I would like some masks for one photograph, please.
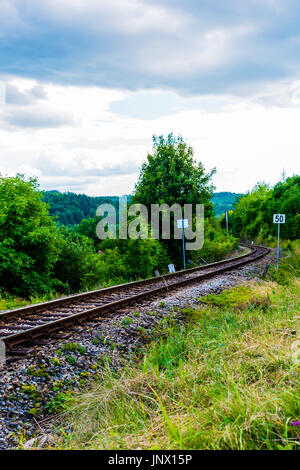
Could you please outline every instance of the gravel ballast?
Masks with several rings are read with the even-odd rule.
[[[233,271],[193,285],[172,291],[154,300],[145,301],[135,306],[124,308],[106,315],[99,320],[85,321],[82,325],[74,327],[67,332],[68,338],[48,340],[45,345],[33,346],[31,354],[0,369],[0,449],[12,449],[17,447],[20,441],[30,443],[36,434],[43,435],[40,445],[47,441],[47,436],[51,431],[51,418],[68,390],[80,389],[94,376],[99,373],[104,360],[109,356],[113,367],[120,367],[123,360],[132,356],[147,342],[156,337],[163,328],[167,318],[180,322],[185,320],[177,308],[197,306],[195,298],[209,294],[216,294],[255,278],[262,273],[266,264],[273,262],[275,256],[269,255],[260,260]]]

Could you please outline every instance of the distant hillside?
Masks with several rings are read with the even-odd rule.
[[[217,217],[220,217],[225,211],[226,210],[231,210],[233,207],[235,200],[241,195],[240,193],[224,192],[220,192],[218,193],[214,193],[212,200],[215,206],[215,213]]]
[[[53,191],[43,191],[44,201],[50,205],[49,211],[52,216],[56,216],[57,222],[64,225],[72,225],[79,224],[83,218],[84,219],[95,216],[96,209],[100,204],[107,203],[113,204],[116,208],[118,200],[117,196],[92,197],[84,194],[78,194],[70,192],[62,193],[53,189]]]
[[[57,221],[61,224],[66,225],[72,225],[79,224],[83,218],[84,219],[95,216],[96,209],[100,204],[107,203],[111,203],[118,209],[118,196],[103,196],[93,197],[83,194],[78,194],[70,192],[62,193],[56,190],[50,191],[43,191],[44,200],[50,205],[49,211],[52,216],[56,216]],[[232,209],[234,202],[239,195],[238,193],[224,192],[215,193],[212,200],[215,206],[215,212],[217,217],[219,217],[227,210]]]

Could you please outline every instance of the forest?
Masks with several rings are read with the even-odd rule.
[[[237,199],[243,195],[239,193],[225,192],[215,192],[213,195],[212,201],[214,205],[214,211],[215,213],[218,218],[222,216],[225,212],[227,209],[228,211],[232,210]]]
[[[232,233],[241,238],[255,240],[258,242],[273,242],[277,235],[277,225],[273,223],[273,214],[279,213],[286,214],[286,223],[281,225],[281,237],[285,240],[295,240],[300,238],[300,176],[296,175],[278,183],[273,187],[265,183],[259,183],[248,193],[239,197],[233,206],[233,210],[229,212],[229,223]],[[221,225],[225,228],[225,218],[223,214],[221,221]]]
[[[28,300],[36,296],[53,296],[72,293],[153,276],[155,270],[165,274],[168,263],[174,263],[176,269],[182,269],[182,249],[181,240],[176,240],[173,233],[170,240],[144,239],[111,239],[99,240],[96,235],[96,226],[99,220],[95,215],[96,206],[105,202],[112,203],[118,210],[116,197],[94,197],[54,191],[41,192],[37,179],[18,175],[14,177],[0,177],[0,293],[2,300],[14,295]],[[130,198],[131,202],[146,205],[168,203],[195,204],[201,200],[205,205],[205,240],[202,250],[188,252],[189,267],[204,262],[212,262],[224,258],[237,249],[239,238],[269,241],[276,235],[276,228],[272,223],[272,212],[282,212],[287,214],[287,223],[282,229],[282,237],[289,241],[300,237],[299,203],[300,199],[300,176],[295,176],[277,184],[272,188],[264,184],[259,184],[247,195],[235,195],[231,193],[220,193],[213,196],[214,188],[212,181],[215,170],[207,173],[201,162],[195,161],[193,149],[180,138],[170,134],[167,138],[153,136],[153,153],[148,155],[143,165],[133,194]],[[218,219],[215,214],[231,204],[232,209],[229,214],[230,233],[226,234],[224,216]]]
[[[108,203],[113,205],[116,209],[118,214],[118,196],[100,196],[96,197],[83,194],[78,194],[71,192],[60,192],[56,190],[49,191],[42,191],[43,199],[49,206],[49,214],[54,217],[57,223],[66,226],[73,226],[80,223],[83,219],[94,218],[96,210],[99,205]],[[212,201],[214,206],[214,212],[216,217],[220,217],[224,214],[225,210],[232,210],[236,199],[241,196],[241,194],[229,192],[215,192],[212,197]],[[130,201],[131,195],[127,195],[128,202]]]
[[[96,210],[99,205],[108,203],[113,205],[118,209],[118,197],[116,196],[94,197],[83,194],[78,194],[70,192],[65,192],[63,193],[56,190],[52,190],[50,191],[43,191],[43,200],[50,206],[48,207],[50,215],[54,217],[59,224],[67,226],[73,226],[80,223],[82,220],[95,217]]]

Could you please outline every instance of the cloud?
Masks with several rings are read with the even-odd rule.
[[[9,125],[8,129],[13,130],[16,128],[57,128],[63,126],[75,126],[76,124],[75,120],[67,113],[51,109],[30,107],[32,108],[28,109],[15,109],[4,114],[5,123]]]
[[[27,0],[32,10],[39,10],[43,17],[51,18],[55,22],[73,27],[77,29],[84,30],[88,27],[90,31],[97,33],[105,31],[113,31],[133,35],[139,33],[157,32],[164,29],[164,33],[173,33],[183,28],[187,28],[192,21],[192,16],[188,13],[164,6],[156,2],[149,3],[141,0],[114,0],[112,3],[105,0],[61,0],[57,4],[50,0],[44,0],[42,3],[35,0]]]
[[[229,63],[233,63],[243,56],[243,51],[244,39],[249,37],[254,34],[255,26],[242,25],[235,28],[223,28],[211,30],[200,35],[190,34],[186,34],[184,42],[180,36],[172,48],[169,43],[159,45],[159,40],[155,40],[150,46],[147,55],[151,56],[152,49],[157,51],[153,56],[151,61],[144,62],[142,66],[149,75],[167,78],[172,77],[189,78],[196,75],[205,76],[210,71],[219,69]]]
[[[38,129],[45,128],[55,128],[68,125],[77,125],[77,123],[70,113],[62,109],[49,103],[49,97],[46,90],[46,86],[34,81],[12,80],[11,81],[3,82],[5,86],[5,103],[0,109],[0,119],[2,122],[2,126],[8,130],[13,131],[19,128],[34,128]]]
[[[102,87],[135,90],[159,88],[171,90],[184,94],[246,93],[253,86],[259,86],[262,81],[296,78],[299,73],[300,50],[298,42],[300,13],[296,0],[213,0],[209,2],[169,0],[115,0],[111,3],[104,0],[61,0],[57,3],[50,0],[3,0],[0,6],[0,21],[5,39],[1,41],[0,52],[2,59],[1,73],[8,75],[25,76],[59,84]]]
[[[108,162],[105,164],[99,165],[96,167],[94,162],[90,161],[83,157],[82,158],[78,157],[72,158],[65,161],[57,156],[47,154],[40,157],[35,161],[35,167],[42,176],[52,177],[55,176],[66,178],[76,178],[83,179],[87,178],[117,176],[124,175],[137,174],[140,169],[136,161],[124,161],[120,163],[112,164]]]
[[[40,85],[36,85],[26,90],[22,91],[13,83],[8,82],[5,84],[6,92],[6,104],[25,105],[30,105],[34,104],[38,100],[45,100],[47,97],[44,86]]]

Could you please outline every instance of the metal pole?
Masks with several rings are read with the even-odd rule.
[[[279,262],[280,246],[280,223],[278,223],[278,241],[277,256],[277,269],[279,269]]]
[[[183,256],[184,270],[186,269],[185,254],[185,250],[184,235],[184,220],[182,220],[182,233],[183,249]]]

